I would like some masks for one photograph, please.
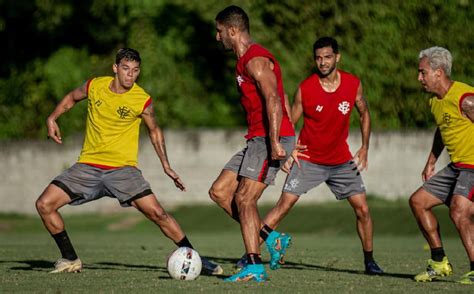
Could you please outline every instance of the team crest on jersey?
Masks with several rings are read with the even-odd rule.
[[[350,109],[350,104],[346,101],[342,101],[344,102],[339,103],[338,109],[343,115],[347,115],[345,114],[349,113]]]
[[[126,106],[119,106],[117,109],[117,113],[121,119],[124,119],[130,116],[130,114],[131,110]]]
[[[241,86],[241,85],[244,81],[243,77],[239,75],[236,77],[236,78],[238,85]]]
[[[321,105],[317,105],[315,109],[317,112],[322,112],[323,108],[323,106]]]
[[[443,115],[443,119],[445,123],[449,126],[451,122],[451,115],[448,113],[444,113]]]

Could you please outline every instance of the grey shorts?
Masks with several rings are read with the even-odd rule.
[[[324,181],[339,200],[345,199],[357,194],[365,193],[365,187],[361,176],[354,161],[349,161],[343,164],[333,166],[321,165],[304,160],[300,160],[301,169],[294,163],[283,187],[283,192],[290,193],[299,196],[306,193],[311,189],[316,187]]]
[[[451,201],[452,195],[460,195],[465,197],[474,202],[474,170],[470,169],[457,168],[451,163],[438,172],[422,185],[424,189],[448,205]]]
[[[143,177],[141,172],[138,168],[130,166],[114,169],[103,169],[80,163],[76,163],[53,180],[52,183],[60,188],[68,194],[71,199],[70,205],[78,205],[95,200],[99,199],[105,196],[117,198],[123,208],[130,206],[132,201],[145,196],[153,194],[149,184]]]
[[[248,140],[245,148],[234,155],[224,167],[223,169],[233,171],[240,176],[264,183],[268,185],[273,185],[276,175],[286,160],[271,160],[271,148],[269,138],[265,137],[255,137]],[[288,157],[293,150],[295,142],[295,136],[286,136],[280,138],[280,142],[285,150]]]

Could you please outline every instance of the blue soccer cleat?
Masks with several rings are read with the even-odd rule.
[[[225,279],[224,280],[224,281],[229,282],[245,282],[250,281],[263,282],[267,280],[268,276],[263,265],[264,264],[247,264],[242,270],[235,274]]]
[[[292,237],[288,234],[280,233],[276,231],[272,231],[267,238],[265,242],[268,250],[270,254],[270,269],[275,270],[280,268],[281,264],[284,264],[284,257],[287,249],[291,244]]]
[[[365,262],[365,273],[369,275],[380,275],[384,273],[384,271],[379,267],[375,261],[368,261],[370,262]]]

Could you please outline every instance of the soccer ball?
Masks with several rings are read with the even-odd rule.
[[[167,263],[167,269],[170,276],[175,279],[180,280],[193,280],[197,278],[200,274],[202,266],[201,258],[198,253],[194,250],[190,248],[186,247],[181,247],[172,252],[168,258]]]

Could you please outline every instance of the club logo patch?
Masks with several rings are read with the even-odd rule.
[[[243,77],[239,75],[236,77],[236,78],[238,85],[241,86],[241,85],[244,81]]]
[[[342,101],[344,102],[339,103],[338,110],[344,115],[348,114],[348,113],[350,110],[350,104],[346,101]]]
[[[448,113],[444,113],[443,115],[443,119],[446,124],[447,125],[449,126],[451,122],[451,115]]]
[[[300,181],[299,180],[295,178],[295,179],[290,180],[288,184],[287,182],[285,185],[285,190],[291,191],[298,187],[300,183]]]
[[[121,119],[124,119],[130,116],[130,114],[131,110],[126,106],[120,106],[119,108],[118,106],[117,113]]]

